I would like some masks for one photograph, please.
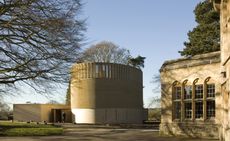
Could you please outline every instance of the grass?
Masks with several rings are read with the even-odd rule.
[[[30,123],[14,122],[0,122],[0,136],[39,136],[56,135],[61,135],[63,133],[63,129],[60,127],[48,124],[49,125],[41,124]]]
[[[58,135],[62,134],[63,130],[62,128],[13,128],[5,130],[2,135],[5,136],[43,136],[54,135]]]

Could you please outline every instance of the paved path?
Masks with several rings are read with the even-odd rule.
[[[59,136],[55,136],[35,137],[0,137],[0,141],[217,141],[217,140],[197,139],[191,139],[175,137],[163,137],[159,136],[158,131],[151,129],[108,129],[82,128],[70,128],[65,130],[65,135]]]

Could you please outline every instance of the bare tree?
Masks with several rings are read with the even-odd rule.
[[[155,93],[160,93],[161,91],[161,80],[159,72],[158,74],[155,74],[152,79],[151,83],[153,83],[155,85],[153,91]]]
[[[155,74],[152,79],[151,84],[152,82],[154,86],[153,93],[154,93],[155,96],[154,96],[149,99],[147,107],[150,108],[154,108],[152,107],[156,108],[159,108],[161,105],[160,106],[161,102],[161,98],[160,96],[156,96],[155,94],[158,93],[156,94],[160,94],[161,92],[161,85],[160,74]]]
[[[81,60],[84,62],[98,62],[115,63],[124,64],[128,64],[128,60],[130,56],[130,52],[127,49],[121,48],[117,45],[111,42],[107,41],[103,41],[91,46],[82,53],[82,55]]]
[[[10,115],[11,111],[10,112],[10,107],[6,104],[2,96],[0,96],[0,120],[5,119],[3,120],[7,120],[9,115]]]
[[[155,96],[151,98],[150,97],[149,102],[147,106],[149,108],[160,108],[161,104],[160,106],[161,98],[159,96]]]
[[[55,100],[50,100],[45,104],[61,104],[61,103]]]
[[[80,0],[1,0],[0,3],[0,92],[4,92],[3,91],[17,82],[22,82],[27,84],[34,88],[39,85],[44,86],[48,86],[46,82],[50,83],[50,81],[58,82],[68,82],[69,67],[70,67],[72,63],[76,62],[78,56],[80,44],[83,39],[83,32],[85,28],[84,20],[79,20],[78,14],[79,16],[82,5]]]

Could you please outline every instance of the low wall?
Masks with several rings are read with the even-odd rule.
[[[205,138],[218,139],[219,137],[219,133],[220,125],[211,123],[188,123],[182,122],[184,123],[161,123],[160,126],[160,133],[164,135],[182,136],[198,138]]]
[[[13,116],[14,120],[21,121],[32,121],[30,120],[34,121],[39,122],[37,121],[42,121],[41,112],[41,105],[39,104],[14,104],[13,107]]]
[[[13,107],[13,112],[14,120],[19,121],[31,121],[40,122],[42,121],[53,122],[54,118],[54,116],[58,116],[51,111],[53,110],[59,110],[65,112],[67,117],[66,118],[66,122],[72,122],[72,115],[70,111],[70,106],[66,105],[58,104],[14,104]],[[61,111],[59,115],[59,118],[61,118]]]

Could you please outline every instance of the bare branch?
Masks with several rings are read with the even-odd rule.
[[[0,1],[0,94],[7,87],[17,82],[21,82],[31,86],[36,85],[47,85],[46,81],[60,82],[64,82],[68,83],[69,71],[71,64],[76,62],[78,58],[80,45],[83,38],[83,33],[85,30],[84,20],[79,20],[78,15],[80,14],[82,5],[80,0],[9,0]]]
[[[130,56],[130,54],[128,50],[123,48],[119,48],[119,46],[111,42],[105,41],[103,41],[99,43],[91,46],[91,47],[85,50],[82,55],[81,60],[85,62],[98,62],[115,63],[124,64],[128,64],[128,60]]]

